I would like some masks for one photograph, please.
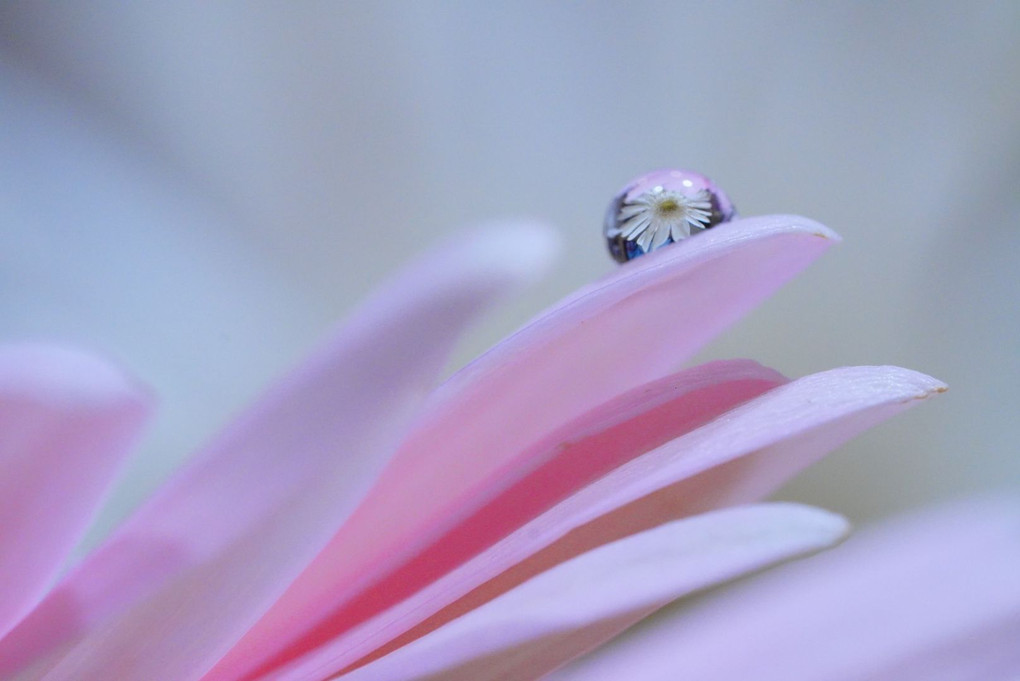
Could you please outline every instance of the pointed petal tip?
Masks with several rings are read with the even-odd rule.
[[[842,242],[842,237],[832,229],[817,221],[807,217],[795,214],[772,214],[768,215],[742,217],[725,224],[731,224],[743,229],[749,228],[755,231],[763,229],[770,231],[799,232],[811,235],[837,243]]]
[[[738,219],[732,222],[739,227],[751,231],[801,233],[812,236],[837,244],[842,242],[842,237],[830,228],[814,220],[803,216],[792,214],[776,214]]]
[[[925,376],[928,379],[929,385],[913,399],[926,399],[935,395],[947,392],[949,389],[948,385],[938,380],[931,377]]]
[[[0,345],[0,392],[30,400],[63,404],[67,406],[94,405],[112,405],[127,402],[150,408],[155,400],[152,391],[116,365],[96,355],[68,345],[52,342],[26,342]]]
[[[881,365],[879,366],[857,366],[834,369],[818,374],[840,374],[841,380],[873,385],[893,394],[899,395],[902,401],[923,400],[947,391],[948,387],[945,383],[929,375],[913,370],[891,365]]]

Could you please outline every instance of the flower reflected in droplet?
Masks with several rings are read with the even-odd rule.
[[[610,252],[617,261],[624,262],[732,219],[736,213],[726,194],[705,176],[687,170],[659,170],[647,174],[634,180],[612,200],[606,215],[604,230]]]

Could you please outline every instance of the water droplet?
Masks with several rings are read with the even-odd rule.
[[[612,257],[620,263],[681,240],[734,218],[737,213],[726,194],[707,177],[688,170],[666,169],[651,172],[633,180],[609,203],[604,224],[604,234]]]

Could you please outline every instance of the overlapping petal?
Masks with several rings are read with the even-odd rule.
[[[846,534],[849,525],[841,518],[825,511],[788,504],[774,504],[727,509],[669,523],[593,550],[557,566],[427,636],[343,677],[352,681],[522,681],[539,678],[577,656],[601,644],[676,598],[779,561],[829,546]]]
[[[822,225],[797,216],[767,216],[723,224],[676,248],[663,249],[626,265],[602,281],[580,290],[472,363],[439,389],[419,427],[411,434],[359,510],[312,565],[221,665],[212,678],[230,678],[294,659],[392,604],[383,599],[353,609],[346,607],[384,577],[394,573],[500,491],[501,473],[517,467],[521,453],[556,429],[627,390],[659,378],[692,356],[701,346],[809,264],[839,238]]]
[[[573,494],[483,552],[419,592],[268,676],[275,681],[319,679],[394,649],[466,613],[552,567],[603,544],[675,519],[764,497],[788,479],[853,436],[943,390],[944,384],[920,373],[894,367],[852,367],[812,375],[771,390],[695,430],[622,465]]]
[[[447,245],[393,282],[309,360],[239,419],[68,577],[0,643],[0,674],[5,680],[318,681],[340,673],[360,678],[529,678],[555,668],[684,593],[831,542],[844,530],[842,523],[821,511],[785,506],[716,510],[761,499],[806,466],[859,432],[945,388],[932,378],[894,367],[845,368],[792,381],[751,361],[722,362],[676,371],[703,344],[807,265],[838,238],[819,224],[792,215],[729,222],[680,245],[645,256],[562,302],[453,377],[426,402],[424,398],[459,332],[494,299],[528,278],[549,258],[550,236],[536,226],[497,229]],[[572,585],[610,589],[613,597],[600,600],[579,595]]]
[[[605,681],[625,678],[649,681],[689,678],[717,681],[751,678],[761,681],[833,681],[852,678],[887,681],[1007,681],[1020,675],[1020,578],[1020,504],[1016,500],[998,499],[958,503],[861,533],[833,551],[764,576],[707,600],[694,610],[656,624],[613,647],[592,654],[552,677],[559,681]]]
[[[0,601],[0,637],[4,634],[42,598],[74,545],[80,539],[127,453],[135,442],[152,404],[147,393],[114,367],[81,352],[51,345],[25,345],[0,346],[0,584],[4,593]]]
[[[251,409],[141,509],[49,596],[28,620],[3,642],[2,661],[9,671],[61,640],[63,646],[36,660],[23,677],[73,680],[145,678],[150,681],[198,678],[248,629],[317,553],[361,499],[415,414],[461,331],[494,300],[536,275],[551,255],[551,234],[538,226],[517,225],[483,232],[446,246],[416,265],[365,305],[327,344]]]

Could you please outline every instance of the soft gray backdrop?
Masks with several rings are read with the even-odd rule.
[[[848,363],[895,363],[931,373],[950,383],[950,393],[847,446],[779,495],[836,509],[861,522],[930,500],[1020,483],[1017,301],[1020,289],[1020,3],[366,2],[340,3],[3,3],[0,21],[0,338],[68,338],[117,358],[154,386],[163,401],[160,418],[102,521],[107,527],[398,264],[453,230],[480,220],[515,215],[544,216],[561,227],[569,247],[552,279],[478,330],[458,359],[465,361],[549,303],[613,267],[599,239],[605,202],[630,176],[675,164],[706,172],[724,186],[744,214],[796,211],[824,222],[843,234],[846,243],[711,348],[705,357],[752,356],[793,376]]]

